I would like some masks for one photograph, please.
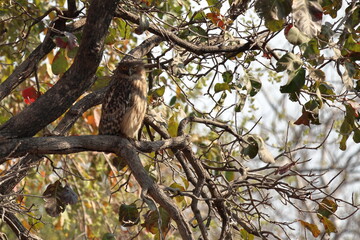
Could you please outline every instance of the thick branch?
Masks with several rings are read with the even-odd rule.
[[[16,235],[18,239],[23,240],[41,240],[41,238],[37,236],[32,234],[29,230],[24,227],[20,221],[13,213],[5,211],[5,214],[3,211],[5,210],[2,208],[0,208],[0,214],[2,217],[2,218],[9,226]]]
[[[178,227],[179,232],[184,240],[190,240],[194,239],[190,230],[189,226],[181,212],[173,202],[158,186],[148,174],[142,165],[140,160],[135,150],[127,140],[127,145],[118,149],[117,155],[122,157],[126,160],[128,165],[132,171],[133,175],[141,186],[144,192],[146,192],[161,206],[169,213],[171,217],[176,223]]]
[[[75,0],[68,0],[67,3],[68,7],[68,11],[70,15],[74,15],[76,12],[77,11],[76,2]]]
[[[67,110],[76,99],[92,84],[92,80],[96,70],[101,60],[103,51],[104,41],[110,23],[114,14],[118,0],[93,0],[88,11],[88,16],[84,28],[82,41],[80,45],[78,53],[74,60],[73,64],[70,68],[55,85],[36,101],[20,113],[12,118],[0,128],[0,135],[7,138],[25,137],[32,136],[56,119]],[[43,114],[45,111],[46,115]]]
[[[55,43],[52,40],[48,34],[43,43],[42,43],[29,55],[27,59],[20,64],[15,70],[0,86],[0,101],[4,98],[14,89],[22,82],[30,76],[33,72],[36,66],[41,59],[45,56],[55,47]]]
[[[33,73],[36,66],[56,45],[51,38],[55,35],[54,32],[49,31],[43,42],[17,67],[13,72],[0,86],[0,101],[6,97],[13,90],[21,83],[25,80]],[[70,31],[70,32],[74,31],[78,29],[84,25],[84,21],[82,19],[69,25],[65,29],[65,31]],[[64,21],[64,19],[60,19],[56,21]],[[58,25],[55,21],[55,25]],[[56,29],[60,31],[62,29]]]
[[[5,141],[0,144],[0,164],[6,161],[5,158],[23,157],[27,154],[66,154],[84,151],[114,152],[118,151],[118,147],[122,145],[126,145],[123,138],[116,136],[109,136],[103,135],[99,136],[90,135],[86,136],[53,137],[23,138],[25,139],[13,139]],[[145,152],[150,152],[162,150],[169,148],[179,149],[188,146],[188,136],[182,136],[169,139],[156,141],[143,141],[134,143],[135,147],[140,151]]]
[[[187,50],[196,54],[200,55],[208,53],[223,53],[227,52],[238,53],[248,51],[246,50],[259,49],[253,42],[249,41],[243,45],[231,46],[223,46],[225,45],[213,46],[197,45],[189,42],[180,38],[174,33],[161,28],[161,27],[151,24],[147,30],[152,33],[163,38],[165,40],[172,42],[181,47]],[[119,7],[116,12],[115,16],[129,21],[134,23],[139,24],[140,20],[140,16],[131,13]]]
[[[91,93],[90,93],[77,102],[69,109],[56,127],[53,132],[53,134],[58,135],[64,135],[73,125],[82,114],[92,107],[101,104],[102,101],[104,97],[107,87],[100,89]]]
[[[193,239],[190,229],[181,212],[172,201],[157,185],[148,174],[142,165],[136,150],[127,139],[115,136],[72,136],[70,137],[51,137],[29,138],[18,140],[8,140],[0,145],[0,158],[22,156],[28,153],[37,154],[57,154],[72,153],[84,151],[99,151],[114,152],[125,159],[134,176],[142,188],[144,192],[146,192],[169,213],[171,217],[177,224],[180,233],[183,239]],[[167,148],[185,148],[188,144],[187,137],[178,137],[173,139],[151,142],[146,142],[136,143],[138,148],[146,151],[159,150]]]
[[[140,58],[146,55],[147,54],[155,47],[164,40],[161,37],[157,36],[153,36],[145,40],[138,46],[131,50],[128,55],[123,59],[125,60],[130,57],[136,58]]]

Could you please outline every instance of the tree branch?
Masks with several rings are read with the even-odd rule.
[[[117,136],[99,135],[101,136],[88,135],[83,136],[53,137],[22,138],[24,139],[10,139],[1,143],[0,144],[0,165],[9,158],[21,157],[30,154],[37,154],[41,155],[46,154],[66,154],[87,151],[110,152],[116,153],[119,146],[126,145],[124,142],[124,138]],[[181,149],[185,147],[189,144],[189,140],[188,136],[181,136],[164,140],[154,141],[148,141],[134,142],[134,146],[140,151],[148,153],[161,150],[168,149],[168,148]]]
[[[119,0],[108,0],[104,1],[98,0],[93,0],[89,8],[87,20],[83,32],[83,37],[77,54],[71,67],[53,87],[28,107],[10,120],[0,127],[0,135],[5,138],[27,137],[32,136],[56,119],[68,109],[71,105],[92,83],[93,77],[102,57],[104,42],[109,25],[113,17],[116,6]],[[46,111],[47,115],[42,114]]]
[[[50,137],[28,138],[18,140],[12,139],[0,144],[0,157],[2,160],[0,163],[4,163],[4,158],[9,157],[18,157],[23,156],[29,153],[34,154],[66,154],[87,151],[100,151],[113,152],[125,159],[134,176],[142,188],[144,192],[146,192],[169,213],[171,217],[177,224],[180,233],[183,239],[193,239],[192,233],[183,215],[173,202],[158,186],[148,174],[142,165],[141,161],[134,146],[126,139],[116,136],[71,136],[69,137]],[[188,146],[188,138],[183,136],[165,140],[150,142],[139,142],[135,143],[136,147],[147,152],[160,150],[168,148],[178,149]]]
[[[61,120],[52,133],[56,135],[64,135],[73,125],[80,116],[89,109],[94,106],[101,104],[105,94],[107,87],[100,89],[91,93],[90,93],[77,102],[67,111],[65,115]]]
[[[168,41],[172,42],[181,47],[185,49],[198,55],[209,53],[224,53],[228,52],[237,53],[244,52],[248,50],[252,50],[259,49],[257,45],[250,41],[242,45],[230,46],[221,45],[217,46],[213,46],[199,45],[194,44],[182,39],[172,32],[161,28],[151,23],[147,30],[152,33]],[[116,12],[115,16],[129,21],[138,24],[140,23],[140,16],[131,13],[122,8],[118,8]]]
[[[43,42],[29,55],[13,72],[0,86],[0,101],[10,94],[12,90],[13,90],[21,83],[25,80],[33,73],[36,66],[52,49],[56,46],[52,38],[56,34],[50,30],[46,36]],[[72,32],[78,29],[84,25],[83,19],[78,21],[69,25],[64,29],[58,29],[54,27],[56,30],[63,31],[68,31]],[[59,26],[56,21],[64,21],[64,19],[59,19],[55,21],[55,26]],[[50,12],[54,9],[50,9],[46,13]],[[39,21],[45,16],[45,14],[39,18],[41,18]]]
[[[32,234],[29,230],[25,228],[17,217],[12,213],[7,211],[3,212],[5,210],[2,208],[0,208],[0,216],[1,214],[3,220],[7,223],[19,240],[41,240],[42,238]]]

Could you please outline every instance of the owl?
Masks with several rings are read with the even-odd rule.
[[[104,99],[102,106],[102,112],[99,127],[99,135],[116,135],[134,139],[142,124],[145,115],[147,104],[147,89],[146,74],[143,62],[140,60],[123,60],[118,66],[115,71]]]

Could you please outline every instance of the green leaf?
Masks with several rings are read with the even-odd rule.
[[[4,109],[1,109],[0,112],[0,124],[2,124],[9,120],[13,115],[8,111],[4,111]]]
[[[144,227],[145,225],[146,230],[154,234],[159,234],[159,232],[160,232],[158,228],[159,226],[159,215],[161,219],[161,231],[163,235],[163,239],[164,238],[168,231],[170,227],[170,216],[166,211],[166,210],[159,206],[158,211],[152,211],[145,217],[145,221],[143,225]]]
[[[244,229],[240,229],[240,233],[241,237],[242,240],[254,240],[254,235],[253,235],[249,233]]]
[[[285,85],[280,87],[281,94],[282,93],[293,93],[298,91],[304,86],[305,82],[305,70],[304,68],[300,68],[295,71],[291,72],[289,76],[289,80],[287,84]]]
[[[175,96],[173,96],[170,101],[169,104],[171,106],[172,106],[176,103],[177,97]]]
[[[255,96],[260,90],[262,85],[261,81],[253,75],[250,71],[246,71],[242,78],[243,83],[242,84],[244,85],[243,89],[247,90],[247,91],[251,97]]]
[[[251,84],[252,88],[250,92],[250,96],[252,97],[256,95],[260,90],[262,86],[262,84],[260,80],[261,79],[255,78],[251,80]]]
[[[123,20],[119,18],[115,18],[115,20],[114,20],[117,25],[118,30],[120,34],[120,37],[124,39],[130,39],[131,34],[131,30],[130,25],[129,25]]]
[[[109,32],[105,39],[105,44],[107,45],[111,45],[115,43],[116,42],[117,30],[114,28],[109,28],[108,32],[109,30]]]
[[[217,102],[218,105],[223,106],[223,104],[227,96],[227,95],[225,91],[224,92],[223,91],[219,100]]]
[[[60,49],[57,53],[54,58],[51,66],[53,74],[57,75],[65,73],[68,67],[68,63],[65,55],[65,51],[64,49]]]
[[[321,41],[320,40],[320,45],[323,47],[325,47],[331,38],[334,34],[334,31],[332,29],[332,25],[330,23],[326,22],[326,23],[322,25],[321,31],[319,35],[318,36]]]
[[[284,22],[285,18],[288,16],[292,9],[292,1],[290,0],[257,0],[255,4],[255,10],[259,16],[265,20],[265,26],[268,28],[272,31],[278,31],[282,29]]]
[[[193,34],[191,34],[196,36],[199,35],[206,38],[208,35],[206,31],[206,29],[205,31],[202,27],[198,26],[192,26],[190,27],[191,31],[195,32],[197,35]]]
[[[308,42],[309,40],[310,42],[310,38],[303,33],[296,27],[291,24],[286,27],[284,32],[285,34],[286,39],[292,44],[295,45],[300,45]]]
[[[285,21],[281,19],[282,20],[271,20],[265,21],[265,25],[269,30],[274,32],[279,31],[282,29],[285,22]]]
[[[231,92],[231,91],[230,87],[228,83],[216,83],[214,87],[214,89],[215,93],[216,93],[227,90],[230,92]]]
[[[321,109],[323,105],[323,101],[321,93],[318,87],[316,87],[316,95],[318,99],[317,99],[319,103],[319,109]]]
[[[357,27],[360,21],[360,15],[359,13],[360,9],[360,5],[358,4],[354,6],[352,5],[354,4],[349,4],[347,8],[345,10],[345,14],[347,18],[346,22],[345,23],[345,29],[348,30],[344,32],[353,32],[355,33],[358,29],[358,27]],[[355,6],[355,10],[354,8]]]
[[[360,129],[358,128],[354,128],[354,132],[353,139],[355,143],[360,143]]]
[[[280,58],[276,65],[276,71],[279,72],[286,70],[293,71],[300,68],[303,64],[303,63],[299,56],[294,54],[290,52],[288,52]]]
[[[223,80],[225,83],[230,83],[233,79],[233,75],[232,71],[229,70],[227,71],[222,74]]]
[[[164,94],[165,90],[165,86],[163,86],[154,90],[154,94],[158,97],[162,97]]]
[[[240,93],[238,92],[239,99],[237,103],[236,104],[235,108],[235,112],[241,112],[244,106],[245,106],[247,95],[242,93]]]
[[[309,113],[310,114],[309,117],[311,124],[315,124],[318,125],[320,124],[319,119],[319,115],[320,101],[316,100],[311,100],[306,103],[305,103],[303,111],[305,111]]]
[[[347,147],[346,144],[346,142],[349,136],[347,135],[343,135],[341,140],[340,143],[340,147],[339,145],[340,150],[345,151]]]
[[[255,158],[258,153],[259,149],[259,144],[256,138],[255,139],[252,135],[248,135],[243,139],[247,142],[243,143],[243,148],[241,149],[241,153],[244,157],[248,159],[252,159]]]
[[[102,240],[116,240],[115,235],[112,233],[106,233],[102,236]]]
[[[337,17],[337,13],[340,9],[342,5],[342,0],[323,0],[322,3],[322,7],[324,11],[324,14],[328,14],[329,15],[333,18],[335,18]]]
[[[190,185],[188,179],[185,177],[181,177],[182,180],[184,184],[185,188],[185,190],[188,189],[189,185]]]
[[[342,138],[340,142],[340,149],[345,151],[346,147],[346,142],[352,132],[354,131],[354,135],[353,138],[355,142],[359,141],[359,131],[355,124],[355,118],[357,114],[356,110],[355,110],[351,104],[347,103],[345,104],[346,110],[344,120],[340,127],[340,133],[342,136]]]
[[[119,222],[124,226],[132,226],[136,225],[139,221],[140,219],[140,215],[137,208],[135,203],[129,204],[131,205],[122,204],[119,209]]]
[[[343,83],[347,90],[352,90],[354,86],[353,76],[356,72],[356,68],[352,62],[345,61],[344,64],[345,69],[344,70],[343,74],[341,76]]]
[[[215,0],[206,0],[208,4],[208,6],[214,6],[219,9],[220,9],[222,5],[221,1]]]
[[[311,39],[311,40],[301,45],[301,47],[305,47],[305,50],[303,56],[308,59],[318,59],[318,57],[320,53],[318,42],[316,39]]]
[[[343,135],[350,135],[353,130],[353,124],[349,123],[345,118],[340,128],[340,134]]]
[[[325,217],[328,218],[333,214],[335,213],[338,207],[337,203],[331,199],[329,198],[324,198],[319,205],[318,211],[317,211],[320,215]]]
[[[344,65],[347,71],[350,78],[353,78],[356,73],[357,67],[355,63],[354,62],[346,61],[345,60]]]
[[[193,17],[193,20],[204,20],[206,18],[205,15],[204,11],[202,9],[201,11],[197,11]]]
[[[225,177],[227,181],[233,181],[235,178],[235,173],[232,171],[226,171],[225,173]]]
[[[200,42],[203,42],[207,40],[208,39],[208,35],[206,31],[201,27],[199,26],[192,26],[180,32],[178,36],[183,39],[190,40],[194,39],[194,37],[199,38],[200,36]]]
[[[94,90],[98,90],[104,87],[109,85],[111,78],[110,76],[99,76],[96,80],[94,84],[91,86],[91,90],[96,91]]]
[[[334,99],[335,101],[335,97],[330,97],[335,95],[334,89],[331,85],[326,82],[322,82],[319,84],[319,88],[321,95],[322,93],[322,97],[333,101]],[[329,96],[323,96],[325,95],[331,95]]]
[[[181,192],[185,191],[185,188],[179,184],[175,182],[173,183],[169,186],[169,187],[179,192]],[[183,202],[184,200],[184,196],[179,195],[175,197],[175,200],[179,203]]]
[[[353,52],[360,52],[360,44],[356,41],[354,39],[351,33],[345,42],[344,47],[345,48]],[[342,54],[345,55],[346,55],[346,54]],[[343,53],[343,51],[341,52]]]
[[[75,58],[75,57],[77,53],[79,48],[77,47],[75,47],[71,49],[67,49],[67,56],[70,58]]]

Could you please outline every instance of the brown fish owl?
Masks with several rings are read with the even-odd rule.
[[[131,138],[135,137],[141,126],[145,115],[147,103],[147,89],[146,74],[143,62],[139,60],[128,60],[120,62],[120,63],[115,71],[108,90],[105,96],[102,106],[102,113],[99,128],[99,135],[116,135]]]

